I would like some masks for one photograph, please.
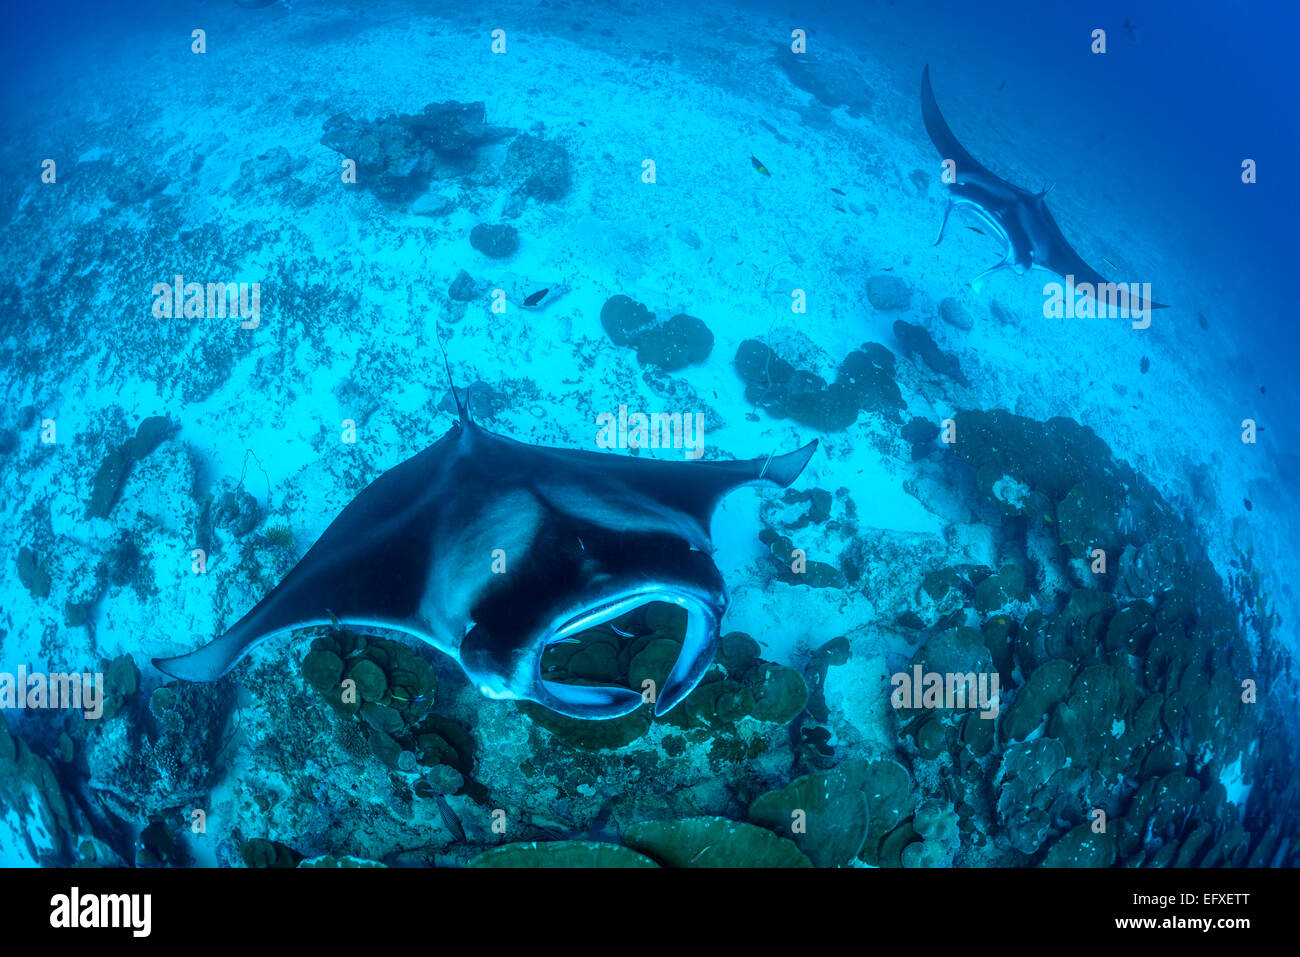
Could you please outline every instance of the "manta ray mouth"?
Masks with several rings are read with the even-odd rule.
[[[662,603],[681,607],[690,611],[703,610],[704,602],[700,597],[666,585],[656,585],[632,592],[624,593],[593,606],[571,617],[553,631],[547,643],[560,642],[627,616],[629,613],[653,604]],[[621,634],[627,635],[626,629],[618,629]]]
[[[655,585],[621,593],[567,618],[549,634],[539,665],[539,695],[533,699],[574,717],[593,718],[618,717],[651,702],[657,715],[665,714],[695,688],[713,660],[721,607],[706,594],[696,594],[678,587]]]

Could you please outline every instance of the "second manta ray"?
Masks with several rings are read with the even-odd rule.
[[[1094,299],[1100,300],[1096,290],[1116,288],[1083,260],[1066,239],[1046,206],[1045,197],[1049,190],[1031,193],[1002,179],[977,162],[959,143],[940,112],[931,84],[928,64],[922,77],[922,114],[927,133],[943,159],[955,163],[955,180],[946,184],[949,200],[936,244],[942,240],[949,216],[955,207],[968,206],[1008,245],[1005,259],[977,276],[974,283],[1003,268],[1010,267],[1020,275],[1032,268],[1043,268],[1063,277],[1073,276],[1077,286],[1088,283]],[[1135,297],[1142,308],[1165,308],[1164,304]],[[1120,290],[1128,294],[1121,283]]]
[[[817,448],[816,440],[789,454],[746,461],[669,462],[524,444],[482,429],[461,408],[458,422],[435,444],[381,475],[350,502],[282,582],[222,636],[190,654],[153,661],[163,673],[186,680],[209,681],[225,675],[258,644],[279,634],[332,621],[395,630],[422,639],[457,660],[476,687],[489,698],[530,700],[560,713],[581,718],[614,718],[641,706],[643,694],[626,688],[582,686],[543,680],[540,667],[543,650],[652,602],[671,602],[687,611],[687,626],[680,655],[656,699],[656,714],[667,712],[694,689],[712,662],[729,593],[711,557],[710,520],[720,498],[741,485],[790,486]]]

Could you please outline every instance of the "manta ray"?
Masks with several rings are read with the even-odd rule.
[[[797,478],[817,448],[816,439],[794,452],[752,460],[674,462],[526,444],[491,432],[473,422],[457,394],[458,420],[439,441],[379,476],[344,508],[302,559],[269,594],[221,636],[188,655],[153,660],[160,672],[189,681],[212,681],[224,675],[261,642],[292,630],[334,622],[401,632],[428,643],[457,661],[479,691],[490,698],[529,700],[566,715],[591,719],[620,717],[643,704],[643,694],[626,688],[571,685],[542,679],[542,651],[652,602],[669,602],[686,610],[686,630],[680,655],[655,700],[656,715],[668,712],[694,688],[711,664],[729,595],[713,559],[709,525],[717,503],[743,484],[786,488]]]
[[[940,111],[933,92],[927,63],[923,71],[921,100],[923,121],[928,135],[944,160],[955,163],[954,180],[947,184],[948,202],[935,246],[941,242],[951,213],[955,207],[969,207],[1008,246],[1005,258],[973,279],[975,286],[992,273],[1010,266],[1018,275],[1038,267],[1064,277],[1073,276],[1078,286],[1100,301],[1097,290],[1114,288],[1104,277],[1086,263],[1070,244],[1047,208],[1045,198],[1052,187],[1033,193],[1013,185],[990,171],[972,157],[958,141]],[[1135,297],[1141,308],[1166,308],[1160,303]]]

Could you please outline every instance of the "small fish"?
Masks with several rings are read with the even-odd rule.
[[[1258,388],[1261,394],[1266,394],[1266,387],[1262,385]]]
[[[968,226],[967,227],[968,229],[981,235],[987,235],[983,231],[978,228],[974,226]]]
[[[1145,374],[1145,373],[1149,371],[1150,365],[1150,360],[1148,357],[1144,357],[1141,359],[1140,368],[1141,372]]]
[[[610,622],[609,627],[614,633],[625,638],[631,638],[636,637],[631,633],[623,630]]]
[[[1252,511],[1253,507],[1251,501],[1246,497],[1243,501],[1245,507],[1248,511]]]
[[[716,842],[713,844],[707,845],[702,849],[693,857],[690,859],[690,863],[695,863],[700,857],[714,846],[716,846]]]
[[[1109,265],[1114,269],[1118,268],[1113,262],[1106,257],[1103,256],[1102,259]]]
[[[524,306],[535,306],[549,293],[549,287],[548,287],[529,295],[524,301]]]
[[[761,174],[765,176],[770,176],[771,175],[769,171],[762,162],[752,155],[751,156],[751,162],[754,168]]]
[[[459,819],[444,796],[439,794],[436,799],[440,815],[444,824],[451,833],[455,840],[463,843],[466,839],[466,834]]]
[[[846,196],[845,192],[835,187],[830,187],[831,191],[841,196]]]

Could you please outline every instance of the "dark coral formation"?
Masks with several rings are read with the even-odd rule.
[[[667,372],[676,371],[689,365],[703,362],[710,355],[714,341],[713,334],[702,320],[685,314],[677,314],[661,323],[647,307],[627,296],[615,295],[605,302],[600,317],[602,326],[615,344],[636,349],[638,362],[643,366],[655,366]]]
[[[512,141],[508,149],[503,171],[506,179],[514,185],[503,215],[510,217],[518,215],[529,200],[540,202],[553,202],[562,198],[569,192],[572,177],[570,156],[564,146],[559,143],[530,134],[521,134]]]
[[[120,495],[122,486],[133,464],[149,455],[176,430],[176,426],[166,417],[156,416],[143,420],[137,429],[136,435],[119,446],[109,448],[94,478],[91,499],[87,509],[88,517],[107,518]]]
[[[497,259],[509,258],[518,250],[520,243],[518,231],[508,224],[496,224],[480,223],[472,228],[469,239],[472,247],[490,258]]]
[[[911,304],[912,288],[900,277],[890,274],[879,274],[869,278],[866,289],[868,300],[877,311],[899,311],[907,309]]]
[[[895,381],[894,357],[886,348],[876,343],[867,343],[847,355],[840,365],[835,382],[829,384],[815,373],[798,369],[774,353],[765,343],[752,339],[741,342],[734,360],[736,371],[746,385],[746,400],[780,418],[788,418],[825,432],[840,431],[852,425],[862,411],[878,414],[890,421],[900,421],[899,412],[906,407]]]
[[[473,781],[474,741],[459,723],[432,712],[438,683],[433,667],[414,649],[405,643],[338,628],[316,638],[301,665],[304,678],[340,716],[355,717],[361,724],[370,752],[391,770],[420,776],[415,792],[428,797],[465,792],[481,793],[481,787]]]
[[[970,385],[955,356],[940,349],[928,332],[922,327],[900,319],[894,322],[893,331],[904,355],[909,358],[917,358],[924,362],[930,369],[963,385]]]
[[[326,122],[320,143],[356,162],[357,183],[380,199],[395,204],[408,203],[423,193],[434,179],[460,175],[472,169],[479,147],[509,137],[513,130],[487,124],[484,103],[447,102],[429,104],[418,114],[393,114],[374,120],[358,120],[346,114],[336,114]]]

